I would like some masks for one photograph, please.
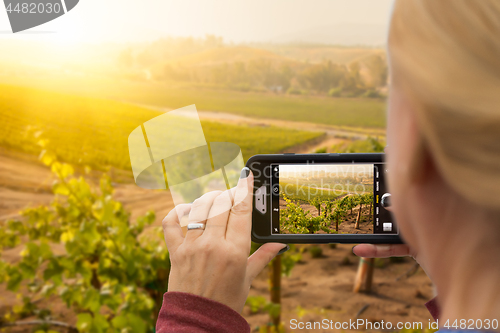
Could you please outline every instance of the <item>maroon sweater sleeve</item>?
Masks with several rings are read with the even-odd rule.
[[[250,326],[242,316],[234,310],[224,304],[199,296],[193,294],[178,292],[168,292],[164,294],[162,307],[159,313],[156,328],[156,333],[246,333],[250,333]]]
[[[437,300],[437,296],[426,303],[425,304],[426,307],[430,313],[434,320],[436,320],[439,318],[440,312],[439,306]]]

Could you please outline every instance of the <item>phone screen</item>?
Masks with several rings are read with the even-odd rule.
[[[318,163],[308,164],[271,164],[271,234],[398,234],[398,229],[392,218],[391,214],[386,208],[390,203],[390,194],[386,192],[385,177],[387,171],[384,163],[361,163],[327,164]]]

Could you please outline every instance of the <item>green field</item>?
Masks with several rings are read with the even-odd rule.
[[[336,98],[313,96],[285,96],[268,93],[246,92],[238,92],[223,90],[204,89],[200,88],[192,89],[172,88],[174,89],[165,89],[156,94],[150,89],[137,90],[135,96],[130,96],[130,100],[136,102],[145,102],[149,104],[170,106],[174,108],[195,103],[200,110],[221,111],[242,115],[250,117],[275,119],[341,126],[356,127],[383,128],[385,124],[385,102],[373,99]]]
[[[385,116],[386,102],[381,99],[359,98],[336,98],[324,96],[300,96],[260,92],[242,92],[213,87],[189,84],[148,82],[138,82],[100,78],[74,78],[53,76],[45,77],[21,77],[0,78],[4,83],[48,89],[78,95],[124,101],[133,103],[171,108],[179,108],[187,105],[196,104],[198,110],[226,112],[251,117],[306,122],[344,127],[368,128],[381,129],[385,128]]]
[[[0,120],[2,124],[0,135],[0,145],[14,148],[36,154],[41,149],[36,145],[37,141],[47,141],[49,149],[57,154],[62,160],[78,164],[100,167],[108,165],[127,170],[131,169],[128,151],[128,136],[132,130],[146,121],[159,115],[159,112],[124,103],[109,100],[69,95],[28,88],[0,85]],[[229,125],[205,121],[201,121],[207,141],[211,142],[224,141],[240,145],[245,160],[254,154],[267,153],[274,153],[321,136],[321,132],[309,132],[271,127]]]
[[[323,201],[332,201],[339,197],[350,193],[349,191],[345,191],[329,189],[322,189],[315,187],[309,187],[304,185],[298,186],[297,184],[287,183],[280,180],[280,186],[282,189],[286,189],[286,195],[289,199],[303,202],[307,203],[313,198],[319,197]],[[285,193],[280,192],[280,197]]]

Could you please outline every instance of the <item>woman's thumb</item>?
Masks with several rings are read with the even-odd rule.
[[[288,245],[280,243],[266,243],[258,249],[248,258],[247,267],[247,271],[246,275],[249,282],[251,283],[253,280],[266,266],[276,255],[281,254],[285,252],[289,249]]]

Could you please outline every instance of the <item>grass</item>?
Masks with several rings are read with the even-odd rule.
[[[100,78],[42,77],[12,77],[0,79],[11,84],[36,87],[86,96],[103,98],[170,108],[179,108],[187,105],[196,104],[198,110],[217,111],[231,113],[250,117],[274,119],[330,125],[341,127],[348,127],[381,129],[385,128],[385,114],[386,104],[384,100],[378,99],[356,98],[337,98],[321,96],[293,96],[281,94],[258,92],[242,92],[211,88],[201,85],[147,82],[137,82]]]
[[[348,191],[326,189],[314,187],[313,188],[303,185],[299,186],[296,184],[288,183],[280,181],[280,187],[284,190],[279,195],[285,194],[289,199],[303,202],[308,203],[312,198],[319,197],[323,201],[333,201],[339,197],[349,193]]]
[[[286,96],[267,93],[247,92],[237,92],[222,90],[198,89],[191,90],[175,88],[167,90],[153,97],[148,89],[137,93],[136,101],[146,101],[151,104],[158,105],[168,105],[172,107],[177,107],[195,103],[200,110],[220,111],[233,113],[250,117],[265,118],[341,126],[383,128],[385,124],[385,103],[380,100],[319,97],[315,96]]]
[[[0,120],[2,124],[0,135],[0,145],[6,146],[36,154],[40,149],[35,142],[48,142],[48,148],[63,160],[73,163],[95,167],[113,166],[130,171],[130,163],[128,151],[128,136],[132,130],[146,121],[159,115],[159,112],[128,104],[109,100],[63,94],[30,88],[0,85]],[[232,142],[240,145],[245,160],[254,154],[265,153],[276,153],[293,146],[315,138],[323,134],[319,132],[309,132],[272,127],[230,125],[204,121],[202,124],[207,142],[223,141]]]

